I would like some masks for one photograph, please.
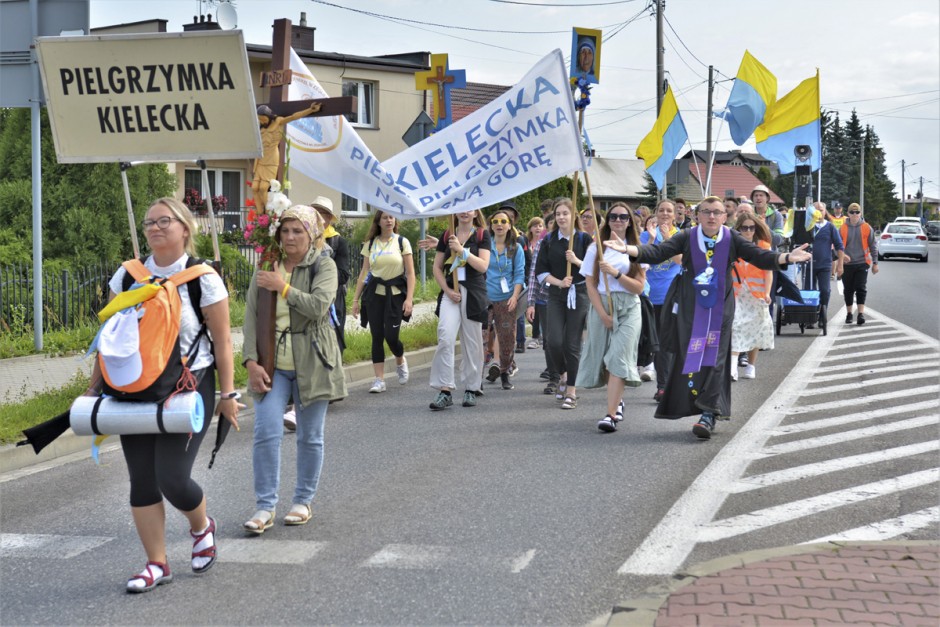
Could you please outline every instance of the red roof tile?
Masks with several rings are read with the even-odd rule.
[[[468,82],[466,88],[457,88],[451,89],[451,112],[452,122],[456,122],[484,106],[510,89],[511,87],[479,83]],[[432,104],[430,114],[433,119],[434,115]]]
[[[763,183],[745,167],[725,164],[714,164],[713,167],[710,194],[724,198],[727,190],[733,190],[734,197],[748,196],[755,187]],[[771,190],[770,202],[777,205],[784,204],[784,200]],[[695,167],[690,168],[690,175],[697,179]],[[702,179],[705,178],[704,166],[702,166]]]

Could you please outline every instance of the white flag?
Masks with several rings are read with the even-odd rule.
[[[291,165],[308,176],[382,210],[408,217],[445,215],[482,208],[516,196],[586,166],[575,111],[561,51],[555,50],[537,63],[518,84],[486,106],[388,160],[379,163],[343,116],[308,118],[289,124],[288,136],[291,142]],[[292,65],[294,76],[289,92],[291,100],[328,97],[293,50]]]

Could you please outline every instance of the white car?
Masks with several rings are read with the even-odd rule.
[[[880,237],[878,244],[878,259],[883,260],[889,257],[899,256],[908,257],[917,257],[923,262],[928,262],[928,238],[919,224],[896,221],[887,225]]]
[[[894,223],[898,223],[913,224],[921,227],[921,221],[919,218],[911,216],[912,217],[899,217],[895,218]]]

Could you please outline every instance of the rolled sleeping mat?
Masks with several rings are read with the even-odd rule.
[[[196,391],[177,394],[164,403],[122,401],[106,396],[93,397],[89,396],[77,397],[70,410],[70,426],[77,435],[121,435],[175,433],[199,433],[203,427],[205,410],[202,398]]]

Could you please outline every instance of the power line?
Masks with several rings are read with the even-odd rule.
[[[823,106],[834,104],[848,104],[881,100],[901,98],[932,93],[936,93],[940,90],[928,90],[924,91],[888,96],[871,98],[827,103],[823,103]]]
[[[669,28],[677,38],[682,46],[686,49],[692,57],[702,65],[707,68],[709,65],[701,61],[686,45],[682,39],[678,34],[673,27],[671,23],[666,15],[663,15],[664,19]]]
[[[377,18],[405,24],[418,24],[435,27],[476,32],[523,35],[532,34],[538,35],[553,34],[562,34],[571,32],[567,30],[543,31],[526,31],[491,29],[476,28],[464,26],[451,25],[427,22],[426,20],[419,20],[387,15],[337,4],[323,0],[311,0],[312,2]],[[610,24],[600,27],[607,28],[616,26],[619,24]]]
[[[560,7],[579,7],[604,6],[622,4],[627,4],[638,0],[616,0],[605,2],[588,3],[582,4],[528,2],[524,2],[517,0],[489,0],[492,2],[497,3],[527,6]]]

